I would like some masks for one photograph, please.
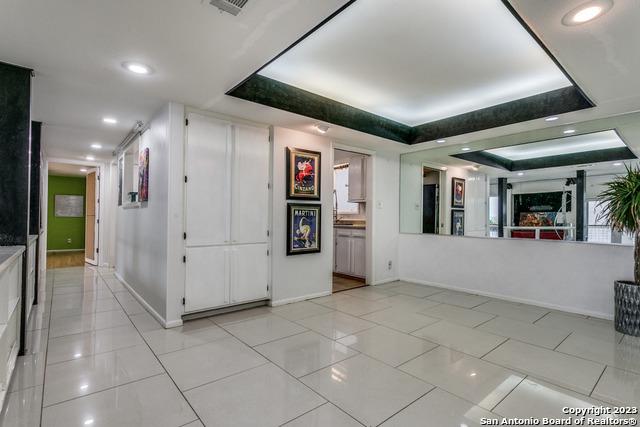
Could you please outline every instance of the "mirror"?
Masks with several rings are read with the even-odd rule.
[[[425,149],[401,155],[400,198],[400,233],[429,234],[494,238],[512,238],[554,241],[579,241],[614,244],[633,244],[632,236],[612,232],[600,217],[599,196],[606,184],[625,171],[625,166],[638,166],[637,154],[640,147],[640,114],[629,114],[568,126],[551,126],[544,129],[478,141],[463,145],[427,143]]]

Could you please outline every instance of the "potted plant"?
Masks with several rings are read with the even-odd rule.
[[[599,204],[603,208],[601,216],[615,231],[632,233],[635,237],[634,260],[634,281],[614,281],[615,297],[615,329],[619,332],[635,336],[640,336],[640,168],[627,167],[627,173],[608,183],[606,189],[600,196],[601,200]]]

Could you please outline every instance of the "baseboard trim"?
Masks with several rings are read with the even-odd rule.
[[[311,294],[299,297],[289,298],[270,302],[270,306],[277,306],[284,305],[316,298],[332,295],[332,290],[322,292],[313,294]]]
[[[460,291],[474,294],[503,300],[511,302],[528,304],[550,309],[576,314],[609,320],[613,320],[614,316],[609,314],[587,310],[581,310],[574,307],[569,307],[561,305],[547,303],[531,299],[514,297],[496,293],[480,291],[470,288],[456,287],[440,283],[403,277],[398,280],[400,280],[412,283],[436,287],[442,288],[447,290]]]
[[[123,284],[140,304],[166,329],[176,327],[184,325],[181,319],[169,321],[166,320],[136,292],[130,284],[116,271],[114,274]]]
[[[371,285],[374,286],[381,285],[393,282],[400,280],[399,278],[387,278],[389,279],[378,280],[380,281],[376,281]]]

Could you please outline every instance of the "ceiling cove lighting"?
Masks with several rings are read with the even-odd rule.
[[[82,356],[83,355],[79,353],[74,355],[75,358],[78,358]],[[81,171],[79,172],[85,172],[89,171],[85,168],[83,168],[79,170]]]
[[[102,145],[98,143],[92,143],[90,147],[97,150],[102,148]]]
[[[595,0],[583,4],[573,9],[563,16],[562,23],[567,26],[574,26],[584,24],[602,16],[610,10],[613,6],[613,0]]]
[[[153,73],[153,69],[146,65],[140,63],[134,62],[122,62],[122,67],[128,71],[138,75],[149,75]]]
[[[118,123],[118,120],[112,117],[104,117],[103,120],[104,123],[108,124],[113,125]]]
[[[468,147],[464,147],[460,150],[463,151],[469,151],[472,150]]]
[[[622,166],[622,163],[620,162],[617,162],[613,163],[613,166]]]
[[[518,172],[517,175],[519,176],[523,176],[524,174],[524,172]]]
[[[436,141],[437,144],[442,144],[446,142],[446,139],[439,139],[437,140]]]
[[[563,130],[563,134],[572,134],[576,132],[574,129],[568,129],[564,131]]]
[[[550,122],[558,120],[560,118],[557,116],[550,116],[552,117],[548,117],[544,119],[546,122]]]
[[[91,161],[95,161],[95,157],[90,155],[87,155],[86,158],[86,160]]]

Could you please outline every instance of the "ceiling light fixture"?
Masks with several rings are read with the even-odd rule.
[[[568,129],[562,132],[565,134],[572,134],[576,132],[574,129]]]
[[[446,142],[446,139],[440,139],[436,140],[436,142],[437,144],[441,144]]]
[[[523,176],[524,174],[524,172],[518,172],[517,175],[519,176]]]
[[[86,172],[89,171],[85,168],[82,168],[81,167],[80,172]],[[82,355],[78,353],[79,354],[74,355],[74,357],[81,357]]]
[[[604,15],[607,12],[613,7],[613,0],[594,0],[583,4],[573,9],[563,16],[562,23],[567,26],[574,26],[584,24]]]
[[[86,158],[86,160],[90,161],[94,161],[95,159],[95,157],[90,155],[87,155]]]
[[[469,151],[472,149],[468,147],[464,147],[460,150],[465,151]]]
[[[316,130],[320,133],[322,134],[326,134],[329,131],[330,127],[326,125],[318,124],[319,125],[315,125]]]
[[[149,75],[153,73],[153,72],[152,68],[146,65],[140,63],[134,62],[124,62],[123,64],[122,62],[122,67],[131,72],[135,74],[142,75]]]
[[[620,162],[617,162],[613,163],[613,166],[622,166],[622,163]]]
[[[116,124],[118,123],[117,119],[116,119],[112,117],[104,117],[103,120],[104,123],[109,124]]]
[[[555,121],[559,119],[559,117],[557,116],[550,116],[552,117],[548,117],[544,119],[547,122]]]
[[[102,147],[102,145],[98,143],[93,143],[92,145],[91,143],[91,148],[96,149],[101,149]]]

